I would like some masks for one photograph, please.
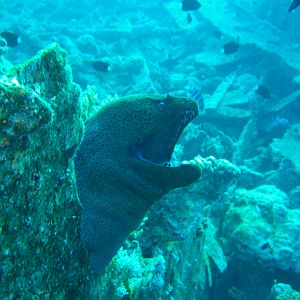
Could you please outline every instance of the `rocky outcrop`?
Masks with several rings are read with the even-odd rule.
[[[31,299],[36,297],[46,299],[74,299],[86,294],[85,257],[85,251],[81,244],[78,228],[80,205],[77,199],[74,182],[72,158],[82,130],[80,95],[80,89],[72,80],[72,74],[66,60],[66,53],[57,44],[53,44],[23,65],[17,66],[0,79],[0,182],[1,214],[0,218],[1,270],[1,298],[14,298]]]
[[[267,185],[263,185],[251,190],[241,189],[236,190],[233,202],[227,212],[223,226],[224,234],[225,238],[224,243],[226,254],[234,255],[238,260],[251,263],[262,268],[266,268],[269,270],[275,270],[288,271],[296,274],[300,274],[300,266],[299,262],[300,254],[300,245],[298,237],[298,233],[300,229],[300,209],[289,209],[289,199],[286,194],[278,189],[274,186]]]

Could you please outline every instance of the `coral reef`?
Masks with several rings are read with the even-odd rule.
[[[203,2],[199,10],[186,13],[181,10],[181,1],[162,1],[157,5],[150,1],[121,0],[100,2],[91,0],[73,1],[1,1],[0,18],[1,31],[12,32],[19,44],[12,48],[4,37],[0,38],[0,210],[0,247],[1,251],[0,298],[7,299],[49,298],[54,299],[215,299],[300,299],[297,293],[285,283],[300,291],[298,227],[300,201],[299,138],[300,90],[299,36],[298,24],[300,9],[287,14],[287,0],[269,1],[212,0]],[[174,96],[186,96],[188,82],[193,82],[202,99],[200,116],[188,127],[176,147],[171,163],[175,165],[184,160],[201,165],[204,177],[193,185],[166,196],[149,211],[139,228],[131,234],[113,260],[99,276],[91,276],[87,267],[88,257],[78,231],[81,207],[77,198],[73,165],[74,151],[81,137],[84,123],[104,104],[123,96],[142,93],[157,93]],[[97,71],[92,65],[99,60],[109,64],[106,72]],[[223,50],[228,43],[236,43],[237,49],[231,54]],[[58,42],[69,54],[55,44],[42,51],[32,59],[28,59],[52,42]],[[13,66],[27,60],[25,64]]]
[[[285,37],[281,31],[270,23],[266,22],[264,17],[260,18],[252,11],[254,7],[251,3],[242,4],[238,1],[233,1],[212,0],[209,6],[205,6],[201,11],[203,16],[213,23],[216,27],[221,28],[224,33],[233,36],[238,35],[241,43],[253,43],[259,48],[269,52],[272,52],[279,56],[290,66],[299,70],[300,69],[299,58],[296,48],[290,46],[290,44],[286,42]],[[277,6],[270,5],[267,9],[263,7],[262,3],[262,13],[276,14]],[[273,44],[273,48],[269,46]]]
[[[210,209],[205,205],[212,202],[218,203],[222,202],[222,194],[230,188],[230,184],[238,178],[239,174],[239,169],[228,161],[211,157],[205,158],[198,157],[188,162],[198,164],[202,170],[202,178],[194,184],[183,189],[175,190],[152,208],[149,212],[147,216],[141,237],[139,238],[141,250],[144,257],[151,257],[155,254],[157,250],[162,251],[167,263],[167,267],[165,280],[172,285],[172,295],[175,299],[183,297],[194,299],[201,296],[203,299],[207,299],[208,293],[207,287],[213,286],[216,275],[225,271],[227,264],[227,260],[220,245],[218,238],[219,233],[217,227],[210,218]],[[163,241],[160,236],[164,236]]]
[[[269,270],[278,269],[284,271],[288,271],[300,274],[300,266],[299,262],[300,252],[300,245],[297,236],[300,226],[299,220],[300,210],[289,208],[289,200],[286,194],[281,191],[274,186],[267,185],[263,185],[251,190],[239,189],[235,190],[235,197],[227,212],[223,225],[224,235],[225,239],[224,244],[226,248],[225,254],[234,253],[244,262],[254,263],[259,264],[262,268],[267,266]]]
[[[213,156],[218,159],[232,160],[233,155],[234,151],[234,143],[232,139],[227,135],[212,124],[207,122],[203,122],[197,126],[193,124],[189,125],[189,130],[185,131],[181,139],[180,144],[187,151],[182,151],[181,156],[187,159],[191,159],[199,155],[203,157]]]
[[[277,283],[273,285],[269,298],[271,300],[299,300],[300,298],[300,293],[292,289],[292,288],[290,285],[282,283]]]
[[[95,297],[115,299],[126,297],[133,299],[149,299],[149,294],[156,298],[168,295],[175,298],[186,292],[184,282],[189,282],[189,274],[193,273],[194,279],[190,284],[198,284],[195,293],[206,294],[206,284],[213,285],[212,260],[222,273],[226,268],[226,260],[216,238],[217,232],[216,228],[210,221],[195,213],[194,206],[203,211],[203,202],[199,201],[198,195],[206,188],[205,197],[218,197],[239,173],[239,169],[225,160],[219,160],[212,157],[206,159],[199,157],[190,162],[203,168],[205,179],[192,187],[176,191],[165,200],[172,206],[171,212],[166,216],[171,227],[169,233],[174,236],[175,219],[184,215],[175,217],[180,207],[189,206],[189,214],[184,213],[186,226],[176,228],[180,230],[175,234],[186,236],[183,243],[172,238],[165,243],[154,246],[155,235],[163,229],[161,221],[155,226],[149,227],[155,220],[159,205],[148,213],[151,221],[145,221],[138,230],[133,233],[106,270],[99,278],[90,279],[87,267],[87,253],[81,241],[78,229],[79,225],[80,204],[77,200],[72,159],[83,130],[83,121],[89,118],[100,105],[95,90],[91,87],[81,95],[77,85],[73,83],[70,69],[66,61],[66,54],[57,44],[53,44],[25,63],[10,70],[1,79],[1,165],[2,175],[0,192],[2,200],[1,209],[5,212],[1,217],[1,249],[3,258],[1,279],[4,287],[1,297],[53,297],[57,299],[70,299],[86,297]],[[193,256],[200,263],[196,269],[188,263]],[[187,202],[181,200],[174,206],[174,198],[186,199],[189,194],[195,196]],[[194,245],[189,257],[181,259],[181,252],[190,249]],[[212,187],[216,184],[220,187],[216,190]],[[68,281],[67,286],[59,283]],[[179,275],[172,279],[174,272]],[[190,225],[190,217],[195,219]]]

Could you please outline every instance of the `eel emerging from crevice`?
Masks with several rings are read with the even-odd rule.
[[[171,190],[175,188],[183,187],[197,180],[201,174],[199,166],[184,164],[174,167],[170,167],[170,159],[176,143],[184,128],[198,113],[197,103],[188,98],[154,95],[129,96],[109,103],[87,122],[83,139],[77,151],[75,159],[75,166],[78,194],[82,204],[81,225],[81,237],[85,242],[90,254],[90,270],[96,274],[102,271],[119,249],[129,233],[139,225],[148,210],[154,203]]]

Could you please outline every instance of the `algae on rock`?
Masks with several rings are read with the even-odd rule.
[[[0,240],[2,256],[1,267],[1,298],[18,298],[27,299],[37,297],[56,299],[74,299],[85,294],[86,288],[85,264],[84,263],[85,251],[81,244],[78,228],[80,205],[76,197],[73,172],[72,157],[82,131],[80,95],[80,89],[72,80],[71,70],[66,61],[66,53],[57,44],[53,44],[22,65],[15,67],[2,77],[0,83],[0,183],[1,212],[0,221]]]
[[[223,224],[224,232],[224,242],[226,246],[226,255],[235,255],[236,262],[244,263],[251,262],[263,268],[267,265],[269,270],[277,270],[288,271],[294,274],[300,274],[300,265],[299,261],[300,255],[300,243],[298,237],[298,233],[300,229],[300,210],[289,208],[289,197],[283,192],[274,186],[270,185],[262,185],[254,189],[248,190],[240,188],[235,191],[234,199],[228,210]]]

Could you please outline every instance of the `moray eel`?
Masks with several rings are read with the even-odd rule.
[[[91,272],[95,274],[101,272],[117,252],[130,232],[137,228],[148,210],[154,203],[171,190],[175,188],[183,187],[197,180],[201,174],[199,166],[184,164],[174,167],[170,167],[170,159],[176,143],[184,128],[198,113],[197,103],[188,98],[154,95],[142,95],[126,97],[110,103],[105,106],[87,122],[83,138],[75,156],[75,167],[78,195],[82,204],[81,223],[81,236],[87,247],[90,257],[89,263]]]

